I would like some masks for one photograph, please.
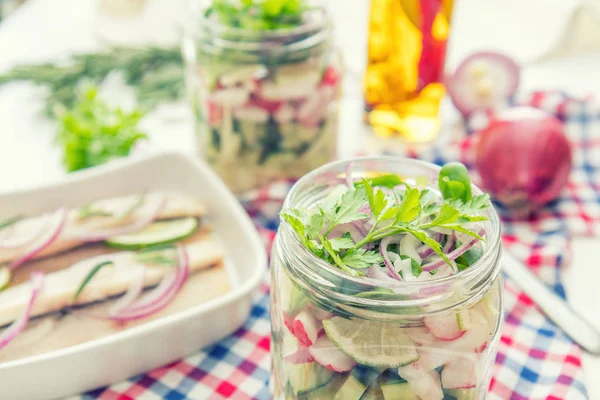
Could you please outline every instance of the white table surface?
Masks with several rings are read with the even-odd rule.
[[[452,67],[469,52],[487,47],[500,49],[512,54],[524,64],[521,90],[558,88],[577,94],[600,93],[600,80],[596,79],[600,63],[600,45],[585,39],[597,36],[597,14],[581,12],[588,21],[578,20],[577,27],[591,31],[572,35],[562,56],[551,52],[554,43],[562,40],[555,27],[570,25],[557,14],[568,15],[579,1],[566,2],[557,0],[458,0],[448,62]],[[97,0],[31,0],[0,25],[0,71],[5,71],[13,64],[50,60],[76,52],[100,48],[99,34],[105,39],[121,40],[127,43],[146,41],[170,43],[177,39],[185,11],[186,0],[149,0],[143,18],[121,24],[110,23],[96,16]],[[53,146],[54,126],[39,115],[41,104],[39,100],[40,89],[26,84],[13,84],[0,89],[0,192],[64,179],[58,150]],[[336,32],[348,69],[342,110],[340,154],[349,154],[364,138],[360,82],[366,54],[365,48],[368,8],[368,0],[329,0],[337,22]],[[593,245],[599,240],[576,238],[573,243],[573,261],[564,273],[569,302],[600,328],[600,292],[596,289],[600,278],[600,269],[588,262],[594,259]],[[182,105],[162,107],[144,120],[143,124],[157,148],[193,152],[191,115]],[[585,355],[584,362],[587,388],[591,399],[600,399],[600,357]],[[518,20],[507,21],[519,7],[532,15],[543,15],[534,29],[526,24],[516,26]],[[489,12],[502,5],[505,11]],[[549,24],[553,29],[543,31]],[[547,2],[561,2],[551,6]],[[540,25],[545,20],[553,23]]]

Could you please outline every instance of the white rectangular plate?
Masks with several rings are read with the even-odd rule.
[[[63,206],[74,207],[102,198],[138,193],[144,190],[171,190],[180,191],[202,199],[209,209],[209,219],[214,226],[217,239],[225,245],[227,256],[227,267],[232,279],[233,290],[227,294],[186,310],[110,336],[53,352],[0,364],[0,398],[15,400],[53,399],[75,394],[113,383],[181,358],[233,332],[244,323],[250,312],[252,296],[266,271],[266,257],[263,244],[249,217],[231,193],[205,163],[185,155],[173,153],[163,153],[136,160],[119,161],[84,172],[72,174],[68,180],[54,185],[0,195],[0,218],[23,213],[34,215]]]

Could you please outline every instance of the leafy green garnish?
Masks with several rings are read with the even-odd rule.
[[[306,0],[213,0],[210,8],[204,13],[208,17],[215,14],[221,24],[233,27],[254,30],[271,30],[291,28],[302,25],[304,21],[302,17],[304,12],[311,9]]]
[[[404,191],[394,191],[393,196],[373,187],[373,180],[363,179],[359,183],[336,198],[329,198],[310,210],[298,209],[287,209],[282,211],[281,216],[291,226],[307,249],[316,255],[354,276],[361,274],[357,270],[380,264],[383,260],[378,252],[365,249],[365,245],[372,244],[377,245],[383,238],[404,233],[410,234],[429,247],[447,263],[451,264],[440,243],[432,237],[432,232],[441,229],[459,232],[469,235],[479,240],[484,240],[480,235],[469,228],[467,224],[488,219],[478,213],[490,206],[488,195],[470,197],[470,179],[468,183],[469,191],[468,201],[450,196],[442,201],[430,190],[417,188],[401,182],[404,187]],[[348,232],[340,238],[327,238],[336,226],[353,222],[360,223],[371,218],[372,227],[364,238],[355,243]],[[414,275],[419,276],[422,272],[422,266],[411,258],[411,268]],[[366,205],[371,212],[371,217],[364,212]],[[440,179],[440,186],[446,185],[444,180]]]
[[[353,184],[357,187],[363,185],[366,180],[372,187],[386,187],[392,189],[404,183],[400,176],[393,174],[384,174],[386,175],[381,175],[371,178],[365,178],[361,181],[356,182]]]
[[[7,228],[15,224],[23,219],[25,217],[22,215],[15,215],[17,216],[10,217],[4,220],[0,221],[0,230]]]
[[[174,251],[176,246],[172,243],[160,243],[162,244],[151,245],[139,250],[135,255],[136,260],[144,264],[162,265],[175,266],[177,263],[176,253]]]
[[[78,289],[75,293],[72,299],[72,302],[75,302],[80,294],[88,284],[95,275],[104,267],[108,265],[112,265],[114,263],[111,261],[104,261],[94,266],[82,282]]]
[[[114,159],[127,156],[133,146],[138,140],[147,138],[146,134],[138,130],[137,126],[143,115],[142,111],[125,112],[119,108],[113,109],[98,99],[97,90],[93,85],[84,88],[72,109],[65,109],[58,113],[60,128],[57,139],[63,149],[63,163],[66,169],[70,172],[102,164]]]
[[[440,189],[442,193],[443,198],[447,200],[452,199],[456,199],[461,200],[465,203],[470,200],[472,196],[471,191],[471,180],[467,169],[461,162],[451,162],[445,164],[440,171],[438,183]]]
[[[83,219],[91,217],[108,217],[113,216],[113,214],[109,212],[102,210],[95,209],[93,205],[92,204],[89,204],[82,206],[78,209],[77,214],[77,218],[79,219]]]

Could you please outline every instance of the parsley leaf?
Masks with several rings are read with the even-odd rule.
[[[335,238],[331,239],[328,239],[331,244],[331,245],[334,250],[339,252],[340,250],[353,248],[352,247],[354,246],[354,242],[350,239],[346,238]]]
[[[346,252],[342,257],[342,261],[348,266],[354,268],[361,269],[368,268],[373,265],[381,263],[383,260],[382,256],[378,252],[372,251],[368,251],[364,249],[360,248],[358,249],[351,249]]]
[[[394,174],[386,174],[370,178],[365,178],[360,182],[356,182],[354,186],[358,186],[364,185],[366,181],[371,187],[386,187],[392,189],[402,184],[403,180],[398,175]]]
[[[421,205],[420,201],[421,191],[416,188],[407,187],[403,197],[402,202],[396,215],[395,219],[396,223],[407,223],[411,222],[420,214],[421,210]]]

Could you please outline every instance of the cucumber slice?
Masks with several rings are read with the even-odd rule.
[[[303,400],[331,400],[336,394],[341,386],[344,384],[348,377],[348,375],[336,374],[331,381],[325,386],[319,388],[315,390],[310,391],[299,397]]]
[[[370,367],[365,366],[358,364],[352,371],[342,386],[338,390],[332,400],[359,400],[369,385],[376,380],[380,373],[380,370]]]
[[[155,222],[143,229],[137,232],[113,237],[109,239],[105,242],[108,246],[121,249],[134,250],[150,246],[174,242],[184,239],[196,231],[198,224],[198,220],[193,217],[188,217],[179,219],[161,221]]]
[[[476,400],[476,388],[471,388],[469,389],[444,389],[445,398],[453,399],[458,400]]]
[[[361,320],[351,320],[340,317],[334,317],[323,322],[326,333],[330,340],[343,352],[359,363],[379,368],[395,368],[411,364],[418,360],[419,356],[412,341],[405,335],[402,328],[395,324],[383,323]]]
[[[10,269],[6,267],[1,267],[0,270],[0,291],[4,290],[9,285],[11,278],[12,275]]]
[[[360,400],[380,400],[383,398],[383,394],[379,384],[378,380],[376,380],[370,384],[367,389],[360,398]]]
[[[308,298],[304,294],[292,281],[286,273],[282,271],[281,273],[280,292],[279,290],[282,300],[282,308],[285,313],[294,318],[303,307],[308,304]]]
[[[412,389],[407,381],[401,378],[397,373],[393,373],[388,370],[380,377],[380,387],[383,394],[383,398],[386,400],[402,399],[407,400],[418,400],[419,398]]]
[[[325,386],[333,379],[335,373],[314,362],[307,362],[309,363],[295,364],[287,363],[285,365],[287,377],[293,393],[297,395],[301,395]]]

